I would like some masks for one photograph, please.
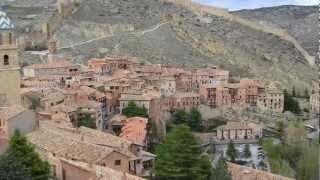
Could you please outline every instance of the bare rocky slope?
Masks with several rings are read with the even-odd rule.
[[[62,54],[74,57],[76,62],[84,63],[91,57],[101,57],[112,54],[136,56],[142,61],[148,63],[167,63],[185,66],[193,66],[216,65],[231,71],[234,76],[249,77],[254,77],[265,80],[275,80],[281,82],[287,88],[294,86],[302,88],[309,86],[316,78],[316,69],[310,67],[304,56],[290,43],[273,34],[260,31],[234,21],[232,19],[210,14],[200,14],[184,7],[158,0],[83,0],[78,10],[66,18],[63,24],[55,34]],[[33,60],[34,56],[27,55],[25,61]]]
[[[266,23],[278,28],[286,29],[291,35],[295,37],[298,41],[311,55],[315,56],[317,52],[318,48],[319,33],[319,29],[317,21],[318,21],[318,6],[278,6],[280,7],[263,8],[252,10],[244,10],[233,12],[233,13],[251,21],[255,21],[259,23]]]

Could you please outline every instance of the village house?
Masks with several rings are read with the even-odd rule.
[[[219,69],[215,66],[211,66],[213,67],[202,68],[193,70],[192,75],[193,88],[195,89],[199,89],[201,86],[206,85],[217,85],[227,83],[229,80],[229,72],[224,70]]]
[[[127,173],[143,176],[150,175],[149,165],[153,165],[154,155],[144,151],[140,145],[119,137],[106,133],[83,127],[77,129],[58,126],[49,122],[40,122],[40,129],[30,133],[27,136],[29,142],[35,146],[37,151],[49,162],[53,169],[53,173],[58,179],[62,179],[64,173],[60,159],[62,158],[73,161],[87,163],[92,165],[101,166]]]
[[[76,65],[67,60],[58,60],[56,61],[50,62],[43,64],[34,64],[27,66],[23,68],[23,73],[25,77],[49,77],[52,79],[56,79],[64,81],[70,78],[78,73],[80,69],[79,65]]]
[[[19,105],[15,105],[13,106],[2,108],[0,110],[0,137],[7,139],[11,139],[9,138],[14,134],[15,130],[19,130],[21,134],[25,134],[30,132],[34,130],[36,127],[36,115],[33,111],[26,109],[23,107]]]
[[[97,73],[104,74],[109,74],[117,70],[121,69],[125,70],[132,69],[135,65],[139,64],[136,58],[124,56],[109,56],[102,59],[92,59],[88,60],[88,67],[92,69]]]
[[[257,109],[261,112],[265,113],[267,112],[278,113],[282,113],[284,109],[284,95],[283,91],[275,87],[275,85],[271,84],[265,90],[265,91],[260,93],[258,98]]]
[[[176,92],[176,81],[174,76],[168,75],[162,75],[160,79],[160,93],[162,97],[168,97],[174,95]]]
[[[226,87],[223,85],[204,85],[200,87],[200,91],[199,89],[201,103],[206,104],[214,108],[221,107],[229,107],[231,104],[231,95],[228,87]]]
[[[122,93],[120,99],[119,98],[120,106],[120,111],[122,114],[122,110],[127,107],[130,102],[131,102],[135,103],[138,107],[143,108],[144,108],[147,110],[148,114],[150,113],[151,105],[151,101],[154,99],[160,98],[158,97],[161,95],[157,94],[159,95],[146,94],[142,92],[130,92],[126,93]]]
[[[135,176],[128,173],[115,170],[107,167],[96,165],[94,165],[82,162],[64,159],[65,158],[60,158],[61,167],[63,174],[63,179],[66,180],[119,180],[145,180],[145,179],[138,176]]]
[[[262,128],[261,126],[251,122],[243,121],[228,121],[226,125],[221,126],[217,128],[217,139],[220,140],[256,140],[262,137]]]
[[[227,163],[228,167],[228,169],[232,177],[232,180],[295,180],[292,178],[286,177],[275,174],[268,172],[255,169],[246,166],[242,166],[237,164],[231,163]]]

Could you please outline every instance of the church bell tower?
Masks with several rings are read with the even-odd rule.
[[[18,60],[18,50],[16,42],[14,35],[14,31],[15,27],[12,23],[10,19],[4,11],[0,8],[0,107],[6,107],[18,104],[20,104],[20,68]]]

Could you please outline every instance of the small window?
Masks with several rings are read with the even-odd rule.
[[[3,64],[5,65],[9,65],[9,56],[8,55],[4,55],[4,59]]]
[[[121,164],[121,160],[115,160],[115,166],[120,166]]]

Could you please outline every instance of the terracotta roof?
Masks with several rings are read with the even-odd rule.
[[[49,63],[39,64],[35,64],[28,66],[27,66],[23,68],[32,69],[44,69],[59,68],[74,67],[79,65],[76,65],[68,61],[64,60],[60,60],[58,61],[51,62]]]
[[[25,111],[26,111],[28,110],[23,107],[19,105],[15,105],[13,106],[2,108],[0,108],[0,119],[9,120],[14,117],[20,114]]]
[[[295,180],[292,178],[286,177],[275,174],[270,173],[268,172],[257,170],[252,168],[231,163],[228,163],[228,168],[232,176],[232,179],[235,180],[240,180],[244,179],[249,180]]]
[[[146,180],[142,178],[137,176],[132,175],[128,173],[121,172],[107,167],[99,166],[81,162],[64,159],[60,159],[65,163],[67,163],[70,165],[75,166],[79,168],[93,173],[97,180]]]
[[[146,139],[147,131],[147,125],[148,119],[140,117],[133,117],[127,119],[125,124],[121,131],[120,137],[124,138],[135,143],[136,144],[144,145]]]

